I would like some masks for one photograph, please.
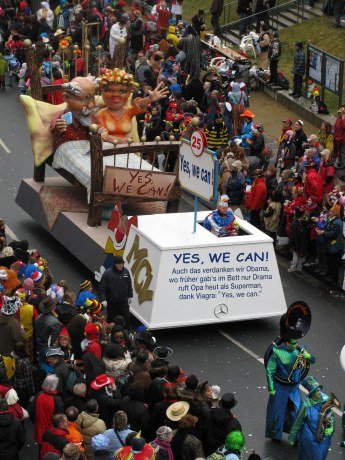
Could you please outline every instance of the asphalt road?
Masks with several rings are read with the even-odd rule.
[[[231,323],[218,327],[197,327],[158,331],[155,334],[159,344],[169,346],[174,349],[173,362],[178,364],[188,373],[196,373],[202,380],[206,380],[221,387],[222,392],[230,391],[236,394],[238,404],[234,411],[241,423],[246,437],[247,452],[254,448],[266,460],[292,460],[297,459],[296,449],[289,447],[284,440],[280,445],[264,439],[265,414],[267,399],[267,391],[264,367],[259,358],[263,356],[267,347],[277,334],[278,328],[278,318]],[[27,132],[23,113],[18,101],[15,90],[0,93],[1,122],[0,127],[0,217],[6,219],[9,226],[20,239],[28,239],[32,248],[37,247],[50,262],[55,279],[67,279],[71,288],[76,290],[81,280],[88,276],[88,272],[80,263],[14,203],[21,178],[32,176],[33,165],[30,141]],[[286,271],[287,263],[279,258],[280,271],[287,304],[298,299],[306,301],[312,309],[313,319],[310,331],[303,342],[316,357],[316,362],[310,373],[323,385],[326,392],[333,392],[344,402],[344,375],[339,363],[339,353],[344,343],[344,301],[330,298],[317,282],[307,274],[290,276]],[[336,430],[328,459],[342,458],[345,450],[339,447],[342,436],[340,416],[336,416]],[[28,444],[21,454],[21,460],[36,458],[36,450],[32,438],[32,428],[28,426]],[[189,204],[185,203],[182,210],[189,210]],[[11,152],[6,154],[2,142]],[[47,170],[48,175],[53,174],[52,170]]]

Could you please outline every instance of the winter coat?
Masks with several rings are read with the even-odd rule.
[[[271,42],[268,49],[268,57],[270,61],[279,61],[280,55],[281,57],[281,43],[279,39],[280,38],[274,38]]]
[[[173,26],[169,26],[168,33],[166,37],[166,40],[172,40],[174,44],[175,48],[181,39],[176,35],[176,28]]]
[[[229,198],[230,204],[241,204],[243,200],[244,196],[245,186],[246,188],[246,182],[244,174],[242,172],[238,172],[232,171],[227,181],[226,186],[226,193]]]
[[[323,234],[326,240],[326,246],[328,254],[337,254],[343,251],[343,223],[339,217],[336,217],[330,221],[327,225],[325,230]]]
[[[62,399],[58,395],[57,397],[57,392],[47,393],[49,392],[41,391],[36,397],[34,402],[35,422],[35,439],[37,443],[41,443],[42,436],[44,432],[51,428],[53,415],[60,413],[64,413],[64,408]]]
[[[25,430],[23,424],[17,419],[9,412],[5,411],[0,414],[0,458],[8,460],[19,460],[19,450],[24,446],[25,440]]]
[[[142,430],[142,434],[145,438],[150,425],[150,415],[149,410],[147,406],[143,401],[131,399],[128,395],[121,402],[121,410],[125,411],[128,417],[128,421],[131,429],[138,432],[138,431]]]
[[[14,315],[5,315],[0,312],[0,332],[1,330],[0,339],[0,354],[7,355],[11,354],[14,350],[14,345],[19,342],[23,342],[24,338],[19,321]]]
[[[113,417],[114,413],[120,409],[121,397],[121,393],[117,390],[113,393],[113,397],[107,394],[104,388],[99,390],[94,390],[92,393],[92,397],[97,400],[99,407],[99,416],[104,422],[107,428],[112,427],[113,423]]]
[[[66,438],[68,431],[53,427],[44,433],[42,437],[41,448],[41,459],[48,453],[57,453],[58,455],[62,455],[63,450],[65,446],[69,442]]]
[[[91,441],[92,437],[105,432],[106,428],[104,421],[100,419],[98,414],[91,414],[85,411],[78,415],[77,424],[78,431],[82,434],[84,443],[85,450],[85,454],[88,459],[93,459],[94,452],[91,446]]]
[[[304,132],[302,128],[301,130],[295,131],[295,135],[294,140],[296,148],[296,156],[300,157],[299,158],[303,156],[304,152],[302,145],[307,142],[307,136],[305,132]]]
[[[324,161],[323,159],[320,164],[319,173],[321,177],[323,184],[323,194],[325,194],[329,193],[333,190],[334,186],[334,182],[335,170],[334,165],[332,160]]]
[[[343,116],[338,116],[335,122],[334,127],[334,136],[337,143],[338,144],[340,144],[345,143],[345,119],[341,117]]]
[[[128,301],[128,298],[133,298],[133,293],[132,284],[129,272],[125,267],[120,271],[116,270],[116,268],[108,268],[103,274],[99,286],[101,301],[107,300],[108,303],[113,303],[124,302]]]
[[[263,135],[261,134],[257,135],[254,135],[252,140],[253,142],[250,147],[252,157],[253,156],[255,156],[260,157],[265,147],[265,140]]]
[[[128,366],[132,361],[129,353],[128,353],[125,358],[113,359],[108,358],[104,357],[103,362],[105,363],[106,369],[106,374],[112,377],[116,378],[121,375],[124,375],[128,367]]]
[[[315,196],[317,199],[317,203],[321,205],[323,198],[323,182],[321,177],[319,173],[318,175],[317,170],[311,169],[307,173],[304,186],[304,192],[307,198],[311,196]]]
[[[36,342],[38,351],[48,348],[48,341],[50,338],[50,343],[53,344],[57,341],[62,325],[54,315],[53,313],[42,313],[36,318],[35,323]]]
[[[295,53],[294,57],[292,74],[297,75],[303,76],[305,72],[305,56],[304,52],[300,49]]]
[[[206,454],[210,454],[214,452],[223,444],[226,437],[228,433],[237,430],[242,431],[241,424],[234,416],[230,410],[221,407],[217,408],[212,408],[208,421],[205,442],[205,446]]]
[[[257,178],[254,182],[251,189],[249,196],[247,200],[246,205],[250,210],[262,210],[266,204],[267,194],[267,190],[264,178]]]
[[[213,0],[212,5],[211,3],[210,11],[211,15],[217,16],[218,17],[222,14],[224,1],[222,0]]]
[[[5,59],[3,59],[3,56],[0,52],[0,77],[1,77],[5,76],[6,72],[8,69],[8,65]]]
[[[272,176],[268,176],[265,178],[265,182],[267,190],[267,194],[269,195],[271,191],[272,192],[277,189],[278,185],[278,183],[276,178],[273,174]]]
[[[296,147],[295,144],[293,140],[289,141],[284,140],[280,143],[279,148],[279,154],[283,161],[282,164],[285,170],[286,169],[291,169],[295,162],[296,151]]]
[[[290,244],[293,251],[302,256],[306,256],[308,254],[309,240],[309,233],[307,221],[303,219],[294,219],[291,225],[291,229]]]
[[[271,202],[267,208],[264,214],[264,219],[265,229],[270,232],[276,232],[278,228],[279,221],[281,210],[281,203],[279,202]]]

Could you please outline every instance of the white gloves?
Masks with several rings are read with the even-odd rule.
[[[101,303],[104,308],[108,307],[107,306],[107,301],[106,300]]]

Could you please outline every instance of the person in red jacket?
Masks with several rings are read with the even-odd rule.
[[[168,31],[169,24],[170,12],[168,8],[167,4],[164,0],[158,4],[158,5],[156,9],[158,16],[157,21],[157,25],[158,31],[162,34],[163,34]]]
[[[334,186],[335,169],[333,161],[331,157],[331,153],[328,149],[324,149],[321,153],[321,161],[319,171],[318,171],[322,179],[323,185],[323,195],[330,193],[333,190]]]
[[[53,416],[52,421],[51,427],[43,434],[40,453],[40,457],[42,460],[47,453],[56,453],[61,456],[64,448],[69,442],[67,439],[68,431],[68,421],[66,415],[62,413]]]
[[[338,158],[338,168],[342,170],[345,166],[345,106],[342,106],[338,111],[338,115],[334,125],[335,151]]]
[[[64,405],[62,399],[57,394],[57,390],[59,379],[56,375],[52,374],[46,377],[42,385],[42,392],[39,392],[34,403],[35,436],[36,442],[40,445],[42,441],[42,437],[45,432],[51,428],[53,416],[64,411]]]
[[[315,170],[316,165],[314,164],[309,164],[305,166],[306,176],[304,184],[304,192],[308,200],[309,196],[315,196],[319,205],[322,203],[323,197],[323,182],[321,177],[319,173]]]
[[[254,181],[246,203],[246,206],[250,209],[251,213],[250,223],[257,228],[261,228],[261,224],[260,213],[264,208],[266,203],[267,197],[267,190],[264,177],[264,171],[261,169],[256,169],[254,172]]]
[[[98,343],[100,330],[94,323],[87,323],[84,329],[84,333],[86,337],[81,344],[82,349],[85,354],[88,353],[94,354],[97,358],[101,359],[102,357],[101,345]]]

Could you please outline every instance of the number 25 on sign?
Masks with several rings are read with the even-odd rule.
[[[206,142],[206,137],[203,131],[199,130],[193,133],[191,137],[191,147],[192,151],[195,156],[201,156],[203,152],[203,151],[206,147],[207,141]]]

